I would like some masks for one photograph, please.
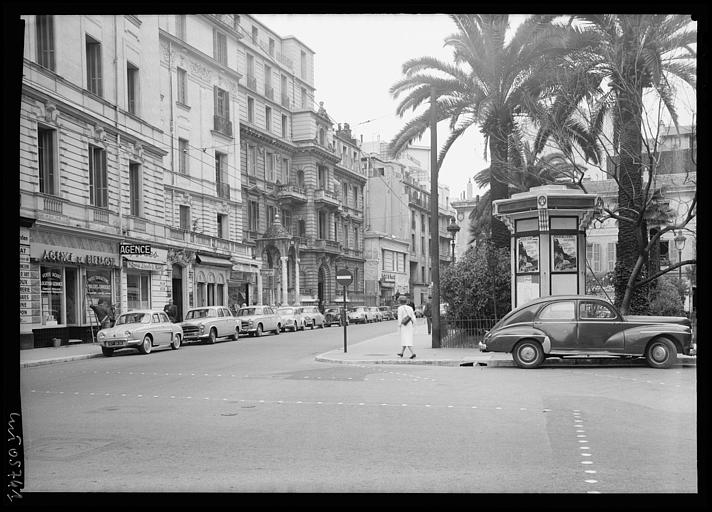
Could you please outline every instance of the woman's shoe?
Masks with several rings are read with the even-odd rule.
[[[416,357],[416,354],[414,354],[410,356],[410,359],[412,359]]]

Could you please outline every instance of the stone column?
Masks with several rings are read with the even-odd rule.
[[[295,258],[294,273],[295,271],[295,305],[300,305],[300,283],[299,264],[300,260],[297,258]]]
[[[263,289],[262,276],[260,271],[258,268],[257,277],[257,303],[262,305],[263,301],[263,296],[262,298],[263,293]]]
[[[288,256],[283,256],[280,258],[281,262],[281,289],[282,287],[281,301],[283,305],[288,305],[288,285],[287,276],[288,278],[287,268]]]

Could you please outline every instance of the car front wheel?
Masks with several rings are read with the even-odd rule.
[[[255,334],[256,337],[260,337],[262,334],[262,325],[260,324],[259,323],[256,329]]]
[[[145,355],[150,353],[152,349],[152,341],[150,336],[146,335],[143,339],[142,343],[139,347],[139,351],[140,353]]]
[[[530,369],[537,368],[544,361],[544,353],[540,344],[533,340],[523,340],[518,342],[512,353],[514,361],[519,368]]]
[[[176,333],[174,337],[172,344],[171,342],[171,347],[173,350],[177,350],[181,345],[181,335],[177,333]]]
[[[208,340],[207,339],[208,344],[214,344],[216,341],[217,335],[215,329],[211,329],[209,333]]]
[[[104,356],[109,357],[113,356],[114,350],[113,348],[103,347],[101,347],[102,353]]]
[[[666,338],[658,338],[650,343],[646,351],[645,358],[648,365],[653,368],[663,369],[670,368],[675,361],[677,352],[673,343]]]

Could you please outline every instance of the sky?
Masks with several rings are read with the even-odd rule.
[[[315,105],[323,100],[326,111],[336,123],[349,123],[354,137],[359,139],[362,134],[364,142],[378,139],[388,142],[411,117],[410,111],[402,119],[395,113],[398,102],[387,90],[402,77],[402,64],[413,57],[430,56],[451,62],[451,50],[444,48],[444,38],[456,32],[455,24],[447,15],[439,14],[261,14],[254,17],[282,37],[293,35],[315,52]],[[451,200],[459,197],[461,191],[465,191],[467,181],[478,171],[488,166],[483,157],[484,151],[483,138],[474,127],[452,146],[440,169],[439,184],[449,186]],[[446,121],[438,125],[438,147],[444,143],[449,133]],[[420,141],[416,140],[415,145],[430,146],[430,134],[427,130]]]
[[[411,58],[430,56],[452,62],[452,50],[443,47],[445,38],[457,31],[454,22],[444,14],[260,14],[255,17],[280,36],[294,36],[315,52],[315,107],[322,101],[327,112],[336,123],[349,123],[354,137],[365,141],[380,140],[388,142],[413,115],[410,110],[401,119],[396,113],[396,108],[401,98],[395,99],[387,90],[402,77],[402,64]],[[471,126],[450,149],[440,169],[439,184],[449,186],[451,200],[458,199],[475,173],[489,165],[484,156],[484,140],[477,126]],[[687,88],[678,89],[677,101],[681,124],[690,124],[697,96]],[[449,134],[447,120],[438,124],[438,148],[442,146]],[[415,145],[430,146],[430,134],[427,130],[421,139],[415,141]],[[511,15],[510,22],[514,29],[527,15]],[[474,194],[482,193],[473,182]],[[653,114],[656,110],[652,102],[648,108]]]

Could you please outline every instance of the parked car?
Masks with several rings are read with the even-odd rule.
[[[395,318],[393,312],[391,308],[387,306],[382,306],[378,308],[380,310],[383,320],[391,320]]]
[[[582,295],[549,296],[533,300],[513,310],[504,317],[487,333],[479,345],[482,352],[511,352],[515,363],[521,368],[536,368],[548,357],[592,356],[644,357],[648,365],[654,368],[669,368],[675,361],[678,353],[691,355],[691,321],[684,317],[622,315],[610,302],[597,297]]]
[[[304,330],[305,326],[305,322],[300,307],[280,307],[277,311],[281,319],[282,330],[283,332],[288,329],[294,332],[298,330]]]
[[[341,308],[327,308],[324,314],[325,326],[330,327],[331,325],[335,325],[342,326],[342,313],[343,307]],[[346,325],[349,325],[348,316],[346,320]]]
[[[116,349],[129,348],[136,348],[142,354],[149,354],[153,348],[170,345],[173,350],[180,348],[183,337],[183,332],[180,324],[171,322],[166,313],[161,310],[135,310],[119,315],[113,327],[102,329],[97,333],[97,339],[104,356],[111,357]]]
[[[259,305],[243,307],[238,310],[237,317],[240,322],[240,333],[259,337],[264,332],[270,331],[277,335],[281,332],[281,319],[275,310],[269,306]]]
[[[384,319],[382,313],[379,308],[374,306],[375,307],[368,307],[369,312],[372,314],[374,323],[375,322],[380,322]]]
[[[226,306],[206,306],[189,309],[185,315],[185,319],[181,324],[183,331],[184,341],[205,341],[211,345],[219,338],[228,338],[232,340],[238,339],[239,331],[238,320]]]
[[[356,307],[352,307],[348,309],[348,321],[355,323],[367,323],[371,322],[373,318],[371,313],[368,310],[368,308],[361,306]]]
[[[325,324],[325,318],[316,306],[305,306],[301,308],[301,313],[303,316],[305,325],[313,329],[317,326],[323,328]]]

